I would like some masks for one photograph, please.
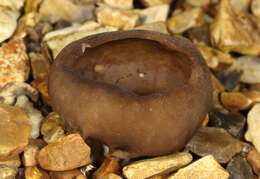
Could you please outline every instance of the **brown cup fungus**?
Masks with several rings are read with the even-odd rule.
[[[105,33],[90,36],[74,42],[64,48],[57,57],[52,66],[49,78],[49,92],[53,109],[65,120],[68,130],[72,132],[79,132],[85,139],[89,137],[96,139],[108,146],[111,151],[118,155],[127,153],[129,157],[162,155],[174,152],[183,148],[199,126],[210,109],[212,102],[212,89],[209,71],[203,58],[196,48],[187,39],[149,31],[135,30],[133,31],[121,31]]]

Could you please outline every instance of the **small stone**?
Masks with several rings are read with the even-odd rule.
[[[21,40],[12,40],[0,47],[0,87],[2,87],[9,82],[14,81],[23,82],[27,80],[29,75],[30,69],[27,53],[26,55],[26,48],[24,42]]]
[[[259,131],[260,123],[260,104],[255,104],[252,109],[248,112],[247,121],[248,127],[247,131],[245,135],[246,140],[252,142],[254,146],[255,146],[259,153],[260,151],[260,129]]]
[[[251,7],[251,11],[252,9],[253,14],[259,18],[260,18],[260,4],[259,0],[252,0]]]
[[[26,146],[28,143],[28,139],[31,131],[31,127],[28,120],[26,113],[20,108],[6,105],[4,104],[0,104],[0,114],[1,118],[0,123],[0,136],[2,136],[0,139],[0,160],[6,160],[11,159],[16,156],[23,151]]]
[[[35,139],[39,137],[40,133],[40,128],[41,122],[43,119],[43,117],[40,111],[34,108],[33,105],[26,96],[19,96],[17,99],[15,106],[17,106],[23,109],[26,113],[28,117],[30,125],[32,126],[32,130],[30,136],[31,139]]]
[[[113,7],[123,9],[132,9],[133,7],[133,0],[103,0],[104,2],[105,3],[110,6]]]
[[[121,179],[123,178],[118,175],[113,173],[110,173],[106,175],[101,179]]]
[[[260,175],[260,153],[254,148],[251,150],[250,150],[248,154],[246,159],[248,163],[249,163],[252,168],[255,174],[256,173],[258,175]]]
[[[74,169],[88,164],[91,162],[90,157],[90,147],[87,145],[79,134],[72,134],[59,139],[53,143],[49,144],[41,150],[38,156],[38,160],[41,167],[44,169],[52,171],[62,171]]]
[[[139,17],[138,14],[131,10],[127,10],[114,8],[108,6],[104,4],[99,4],[99,7],[96,8],[96,14],[98,23],[99,23],[106,26],[112,26],[123,30],[132,29],[137,25],[139,21]]]
[[[224,53],[221,51],[210,47],[205,45],[200,44],[196,44],[196,46],[201,53],[205,60],[206,60],[208,67],[212,69],[217,72],[226,69],[231,66],[233,62],[233,58],[228,53]]]
[[[67,45],[72,42],[80,39],[87,36],[99,33],[113,31],[117,30],[117,28],[113,27],[101,27],[101,25],[95,22],[91,21],[82,25],[76,25],[59,30],[53,31],[49,33],[48,33],[44,36],[43,41],[47,43],[48,46],[51,50],[53,54],[54,59],[62,49]]]
[[[229,176],[228,172],[224,170],[221,166],[215,159],[212,155],[208,155],[204,157],[183,168],[178,170],[177,173],[176,173],[166,179],[227,179]]]
[[[8,160],[4,161],[5,160],[0,161],[0,165],[6,164],[7,165],[15,165],[16,167],[20,167],[21,163],[19,155],[16,156]]]
[[[249,91],[243,92],[243,96],[244,95],[253,101],[253,104],[258,103],[260,102],[260,91],[254,91],[253,90]]]
[[[242,114],[238,113],[234,113],[223,111],[225,110],[213,109],[209,114],[210,122],[209,120],[209,125],[211,126],[223,128],[230,134],[234,137],[239,139],[242,138],[242,137],[246,123],[246,119]]]
[[[3,179],[11,179],[15,178],[16,175],[18,171],[17,167],[13,165],[0,165],[0,178]]]
[[[226,169],[229,173],[230,174],[229,179],[253,179],[254,176],[252,170],[250,166],[247,162],[245,158],[244,158],[239,155],[235,157],[231,159],[231,160],[228,164]]]
[[[260,55],[260,25],[255,17],[249,14],[236,11],[233,10],[230,4],[229,0],[221,0],[219,8],[216,17],[210,27],[210,31],[211,39],[212,44],[220,49],[225,52],[229,52],[231,51],[251,55]]]
[[[237,92],[223,92],[220,97],[221,99],[221,101],[225,108],[236,111],[237,110],[241,110],[248,109],[253,103],[253,102],[250,98],[246,97],[243,93]]]
[[[240,71],[234,70],[230,70],[231,68],[228,69],[228,70],[224,70],[220,72],[216,73],[216,76],[219,80],[225,87],[228,91],[231,91],[240,84],[241,78],[241,76],[243,72],[239,70]],[[236,63],[236,60],[234,60],[233,64]]]
[[[229,70],[236,71],[240,71],[242,72],[241,77],[241,82],[247,83],[251,84],[260,83],[260,59],[259,57],[249,56],[243,56],[238,58],[237,58],[232,65]]]
[[[170,7],[168,4],[161,4],[163,5],[159,5],[155,6],[140,10],[135,10],[135,12],[137,12],[140,17],[141,24],[149,24],[157,22],[165,22],[167,18]]]
[[[50,63],[46,57],[45,57],[40,53],[31,52],[30,54],[29,52],[30,61],[32,69],[32,74],[34,79],[36,79],[42,74],[48,73],[50,69]]]
[[[175,0],[141,0],[141,1],[143,4],[144,5],[150,7],[148,6],[152,6],[164,4],[169,4]]]
[[[51,104],[48,91],[48,73],[43,73],[41,74],[31,83],[33,87],[37,89],[39,91],[44,102],[44,103],[49,105]]]
[[[166,26],[165,22],[159,21],[161,22],[155,22],[150,24],[146,24],[136,27],[135,29],[143,30],[147,30],[159,32],[163,33],[168,34],[167,26]]]
[[[26,167],[25,172],[25,178],[28,179],[49,179],[48,175],[46,172],[45,174],[41,171],[35,166],[33,167]]]
[[[112,157],[107,157],[109,158],[106,158],[104,162],[102,164],[98,169],[98,170],[95,171],[93,175],[93,179],[98,179],[103,177],[109,174],[110,173],[120,174],[120,168],[119,164],[116,160],[116,159]]]
[[[23,162],[24,166],[28,167],[32,167],[37,165],[38,164],[37,157],[41,148],[45,145],[40,143],[34,142],[30,142],[29,145],[28,144],[24,150],[23,155]]]
[[[39,10],[39,18],[44,21],[45,20],[50,21],[54,23],[60,20],[63,20],[71,22],[76,22],[81,23],[85,21],[93,18],[94,16],[93,12],[95,7],[94,5],[84,4],[84,2],[82,1],[61,0],[43,0]]]
[[[193,138],[190,140],[186,146],[187,149],[192,152],[200,156],[213,155],[219,163],[227,163],[235,154],[239,153],[242,149],[242,143],[238,140],[234,138],[222,128],[208,127],[201,127],[195,134]]]
[[[38,99],[38,91],[32,87],[28,84],[23,82],[9,82],[9,83],[4,86],[5,87],[0,88],[0,103],[4,104],[13,105],[14,105],[16,101],[19,96],[24,95],[28,96],[33,102],[36,102]]]
[[[197,27],[192,28],[189,30],[188,31],[188,36],[191,41],[196,44],[201,44],[205,45],[210,46],[210,38],[209,27],[209,23],[205,23],[204,25]]]
[[[78,169],[74,169],[74,170],[65,171],[61,172],[50,172],[50,178],[53,179],[69,179],[76,178],[76,177],[81,175],[82,174]]]
[[[186,152],[180,152],[182,153],[178,153],[166,156],[158,157],[155,158],[138,161],[124,167],[123,170],[124,175],[129,179],[143,178],[147,178],[165,171],[168,173],[172,171],[174,171],[188,164],[192,161],[192,155]]]
[[[179,34],[184,32],[194,27],[202,26],[204,23],[203,14],[203,10],[200,8],[194,8],[186,10],[185,11],[179,14],[175,15],[170,18],[169,18],[167,22],[169,31],[174,34]]]
[[[43,122],[41,128],[41,133],[43,136],[44,141],[48,143],[52,143],[61,138],[65,136],[63,128],[64,124],[63,120],[61,120],[60,116],[56,113],[55,112],[51,112],[46,118]]]

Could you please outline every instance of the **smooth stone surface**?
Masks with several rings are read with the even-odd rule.
[[[223,128],[228,132],[234,137],[239,139],[242,138],[246,122],[246,119],[242,114],[238,113],[234,113],[223,111],[225,110],[213,109],[209,114],[209,124],[210,126]]]
[[[23,160],[23,165],[26,167],[32,167],[37,165],[38,163],[37,157],[39,153],[40,149],[44,146],[38,144],[38,145],[35,143],[29,143],[24,150],[22,158]]]
[[[254,146],[255,146],[259,153],[260,151],[260,129],[259,131],[260,125],[260,104],[255,104],[249,112],[248,111],[247,120],[248,128],[246,134],[245,132],[245,136],[246,140],[252,142]]]
[[[203,14],[203,10],[200,8],[194,8],[186,10],[185,11],[173,16],[169,18],[167,22],[169,31],[174,34],[179,34],[184,32],[194,27],[202,26],[204,23]]]
[[[252,9],[253,14],[259,18],[260,18],[260,1],[258,0],[252,0],[251,7],[251,11]]]
[[[105,160],[99,168],[94,172],[92,177],[94,178],[92,179],[98,179],[103,177],[106,178],[109,173],[120,174],[120,168],[119,164],[114,157],[109,157],[105,159]]]
[[[110,6],[112,7],[124,9],[132,9],[133,7],[133,0],[103,0],[104,2],[105,3]]]
[[[21,165],[21,161],[19,155],[16,156],[8,160],[2,160],[0,161],[0,165],[6,164],[7,165],[15,165],[16,167],[20,167]]]
[[[7,43],[1,46],[0,49],[0,87],[2,87],[9,82],[14,81],[23,82],[27,80],[29,76],[30,68],[28,57],[26,53],[26,48],[24,42],[21,40],[12,40]]]
[[[250,165],[254,172],[255,173],[258,175],[260,175],[260,153],[254,148],[249,151],[246,159],[247,161]]]
[[[13,179],[16,175],[18,171],[17,167],[13,165],[0,165],[0,178],[3,179]]]
[[[42,171],[41,171],[35,166],[33,167],[26,167],[25,172],[25,178],[28,179],[49,179],[48,174],[47,175],[47,176],[42,173]]]
[[[38,156],[38,160],[41,167],[44,169],[52,171],[62,171],[74,169],[88,164],[91,162],[90,157],[90,148],[84,141],[79,134],[72,134],[59,139],[53,143],[49,144],[41,150]]]
[[[209,23],[205,23],[204,25],[197,27],[192,28],[189,30],[188,31],[188,38],[195,44],[200,44],[210,46],[210,38],[209,27]]]
[[[104,4],[99,4],[99,8],[98,6],[95,11],[97,18],[98,23],[99,23],[105,26],[112,26],[122,30],[132,29],[133,28],[137,25],[139,21],[139,17],[138,14],[131,10],[127,10],[114,8],[108,6]]]
[[[75,178],[80,175],[82,174],[78,169],[74,169],[74,170],[65,171],[61,172],[50,172],[50,178],[53,179],[71,179]]]
[[[192,155],[186,152],[180,152],[182,153],[178,153],[166,156],[151,158],[153,159],[149,159],[138,161],[124,167],[123,170],[123,174],[129,179],[143,178],[147,178],[157,174],[159,174],[165,171],[165,172],[170,173],[168,172],[174,171],[188,164],[192,161]]]
[[[48,46],[51,50],[53,54],[54,59],[62,49],[67,45],[72,42],[80,39],[87,36],[99,33],[113,31],[117,30],[117,28],[113,27],[101,27],[101,25],[95,22],[91,21],[82,25],[76,25],[59,30],[53,31],[49,33],[48,33],[44,36],[43,41],[47,43]]]
[[[248,98],[252,100],[253,105],[260,102],[260,91],[252,90],[247,91],[243,92],[243,96],[244,95]]]
[[[194,162],[186,167],[183,168],[177,171],[178,172],[167,178],[168,179],[227,179],[229,176],[228,172],[220,165],[212,155],[208,155]]]
[[[216,17],[210,27],[211,42],[213,46],[215,46],[225,52],[231,52],[229,51],[237,52],[242,54],[255,55],[260,55],[260,27],[256,18],[251,15],[247,13],[243,13],[239,12],[233,10],[230,4],[229,0],[222,0],[219,7]]]
[[[238,140],[234,138],[227,132],[223,129],[222,128],[208,127],[201,127],[196,133],[194,137],[190,140],[186,146],[187,149],[196,154],[200,156],[213,155],[219,163],[226,163],[231,160],[231,158],[242,150],[242,143]]]
[[[168,32],[167,27],[165,22],[161,21],[157,22],[151,23],[150,24],[146,24],[136,27],[135,29],[143,30],[147,30],[160,32],[163,33],[168,34]]]
[[[230,70],[230,68],[227,70],[226,70],[216,73],[216,76],[219,80],[225,87],[228,91],[232,91],[234,88],[238,86],[241,80],[242,71],[232,70]],[[236,63],[235,61],[233,64]]]
[[[30,61],[32,69],[32,74],[34,79],[36,79],[42,74],[48,73],[50,68],[50,63],[46,57],[41,53],[39,53],[31,52],[30,54],[29,52]]]
[[[220,99],[225,108],[231,110],[235,111],[240,110],[244,110],[249,108],[253,103],[253,101],[242,93],[240,92],[224,92],[222,93],[221,94]]]
[[[27,83],[21,82],[9,82],[9,83],[4,86],[5,87],[0,88],[0,103],[10,105],[15,105],[16,99],[20,96],[25,95],[29,97],[33,102],[36,102],[38,99],[38,91]]]
[[[94,17],[93,10],[94,12],[94,5],[87,5],[85,4],[81,1],[61,0],[43,0],[39,10],[39,18],[42,20],[47,20],[52,22],[53,23],[58,21],[59,20],[63,20],[71,22],[81,22],[81,23]]]
[[[27,144],[28,144],[28,140],[31,130],[31,126],[29,123],[28,118],[26,114],[22,109],[18,107],[14,107],[2,104],[0,104],[0,114],[1,118],[0,123],[0,136],[2,136],[0,139],[0,160],[7,160],[12,158],[16,156],[23,151]]]
[[[142,5],[149,6],[153,6],[163,4],[169,4],[175,0],[142,0],[140,1],[144,4]]]
[[[230,174],[229,179],[253,179],[254,177],[252,170],[250,166],[247,162],[245,158],[244,158],[239,155],[235,157],[231,159],[231,160],[228,164],[226,169],[229,173]]]

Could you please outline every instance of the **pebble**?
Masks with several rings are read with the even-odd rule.
[[[234,138],[225,130],[221,128],[209,127],[201,127],[195,134],[191,140],[190,140],[186,146],[187,149],[195,154],[200,156],[213,155],[219,163],[226,163],[231,160],[231,158],[242,150],[242,143],[238,140]]]
[[[0,165],[6,164],[7,165],[15,165],[16,167],[20,167],[21,165],[21,163],[19,155],[16,156],[8,160],[2,160],[0,161]]]
[[[255,104],[249,112],[248,111],[247,120],[248,128],[245,134],[245,139],[248,141],[252,142],[254,146],[255,146],[259,153],[260,151],[260,129],[259,131],[260,125],[260,104]]]
[[[95,11],[97,18],[98,23],[99,23],[105,26],[110,26],[115,27],[119,29],[125,30],[132,29],[139,23],[139,17],[137,13],[132,10],[128,10],[113,8],[101,3],[100,2],[99,7],[97,7]]]
[[[255,174],[256,173],[258,175],[260,175],[260,153],[254,148],[250,150],[248,154],[246,159],[248,163],[249,163],[252,168]]]
[[[81,175],[82,174],[78,169],[74,169],[74,170],[65,171],[61,172],[50,172],[50,178],[53,179],[70,179],[74,178],[76,179],[76,177]]]
[[[97,34],[97,33],[108,32],[117,30],[117,28],[113,27],[101,27],[101,25],[93,21],[88,21],[90,22],[85,23],[82,25],[76,25],[72,26],[59,30],[53,31],[48,33],[43,37],[43,41],[46,42],[48,46],[51,49],[54,59],[58,54],[65,46],[74,41],[90,35]]]
[[[259,18],[260,18],[260,4],[259,0],[252,0],[251,7],[251,11],[252,9],[253,14]]]
[[[109,157],[105,159],[105,160],[99,168],[95,171],[93,175],[93,179],[98,179],[104,177],[110,173],[119,174],[120,174],[120,168],[119,164],[114,157]]]
[[[41,167],[44,169],[52,171],[64,171],[74,169],[88,164],[91,162],[90,157],[90,147],[87,145],[79,134],[71,134],[69,135],[64,137],[60,139],[59,139],[53,143],[47,145],[46,147],[42,148],[38,156],[38,160]]]
[[[110,6],[113,7],[123,9],[132,9],[133,7],[133,0],[103,0],[104,2],[105,3]]]
[[[15,106],[17,106],[24,110],[26,113],[28,117],[30,125],[31,125],[32,129],[30,136],[31,139],[35,139],[39,137],[40,133],[40,126],[43,119],[43,117],[40,111],[34,108],[32,103],[29,101],[28,97],[24,96],[19,96],[17,99]]]
[[[26,114],[21,108],[17,107],[15,107],[3,104],[0,104],[0,114],[1,118],[0,123],[0,136],[2,136],[0,139],[0,160],[6,160],[11,159],[21,153],[24,149],[28,143],[28,139],[31,131],[31,126],[29,123],[28,118]]]
[[[216,127],[223,128],[230,134],[234,137],[240,139],[243,137],[243,133],[245,128],[246,123],[246,119],[242,114],[233,112],[234,113],[223,111],[225,110],[213,109],[209,114],[209,125],[212,126]]]
[[[14,165],[0,165],[0,178],[3,179],[13,179],[16,175],[18,171],[17,167]]]
[[[159,32],[163,33],[168,34],[167,26],[166,26],[165,22],[161,21],[157,22],[151,23],[150,24],[146,24],[136,27],[135,29],[143,30],[147,30]]]
[[[240,110],[244,110],[249,108],[253,103],[253,101],[242,93],[240,92],[223,92],[220,97],[221,99],[221,101],[225,108],[231,110],[235,111]]]
[[[246,13],[238,12],[233,10],[230,4],[229,0],[221,0],[219,8],[216,17],[210,27],[210,31],[211,41],[212,45],[217,47],[226,53],[231,51],[236,52],[243,54],[254,55],[260,55],[260,36],[258,24],[256,17]]]
[[[209,23],[205,23],[204,25],[197,27],[191,28],[191,29],[187,31],[189,39],[195,44],[200,44],[210,46],[210,42],[209,27]]]
[[[208,67],[217,72],[222,71],[225,69],[229,68],[232,64],[233,63],[233,59],[231,55],[227,53],[223,53],[223,52],[214,48],[204,45],[200,44],[196,44],[197,49],[199,50],[206,61]]]
[[[90,4],[85,5],[84,2],[80,1],[62,0],[63,1],[57,0],[43,0],[39,10],[39,17],[43,22],[44,20],[53,22],[54,23],[60,20],[64,20],[70,22],[76,22],[81,23],[87,20],[94,18],[94,13],[93,13],[95,6],[93,5],[88,5]]]
[[[23,40],[12,40],[7,43],[1,46],[0,49],[0,87],[2,87],[9,82],[14,81],[23,82],[27,80],[29,76],[30,68],[28,57],[26,53],[26,48],[24,43]]]
[[[170,5],[166,4],[161,4],[163,5],[159,5],[147,8],[140,10],[135,10],[135,11],[140,17],[140,23],[144,25],[145,24],[149,24],[159,22],[165,22],[167,18],[169,10],[170,10]]]
[[[207,155],[189,165],[188,166],[178,170],[176,173],[166,179],[227,179],[229,176],[228,172],[223,168],[221,166],[212,155]]]
[[[163,4],[169,4],[175,0],[141,0],[142,4],[149,7],[152,6]]]
[[[38,53],[33,52],[29,53],[30,61],[32,69],[32,74],[34,79],[36,79],[42,74],[48,73],[50,69],[50,63],[48,59],[45,56],[44,57],[42,53]]]
[[[253,105],[260,102],[260,91],[252,90],[248,90],[250,91],[243,92],[243,96],[244,95],[248,98],[252,100],[253,104]]]
[[[227,69],[229,70],[224,70],[220,72],[216,73],[216,76],[219,80],[225,87],[228,91],[231,91],[239,85],[241,80],[242,71],[234,70],[230,70],[231,68]],[[233,64],[236,63],[236,60],[234,60]]]
[[[35,166],[33,167],[26,167],[25,172],[25,178],[28,179],[49,179],[49,177],[48,173],[40,170]]]
[[[174,171],[188,164],[192,161],[192,155],[186,152],[180,152],[182,153],[177,153],[166,156],[151,158],[153,159],[140,160],[133,163],[124,167],[123,169],[123,173],[128,179],[145,178],[151,177],[151,176],[165,172],[170,173],[168,172]]]
[[[168,19],[167,23],[169,31],[174,34],[179,34],[184,32],[194,27],[202,26],[204,23],[203,14],[203,10],[200,8],[194,8],[186,10],[185,11],[173,16]]]
[[[228,164],[226,169],[229,173],[230,174],[229,179],[254,179],[254,176],[252,170],[250,166],[247,162],[245,158],[244,158],[239,155],[231,159],[231,160]]]
[[[43,73],[41,74],[31,83],[33,87],[39,91],[43,100],[45,104],[49,105],[51,104],[49,95],[48,90],[48,73]]]

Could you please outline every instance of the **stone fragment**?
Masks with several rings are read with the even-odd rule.
[[[40,111],[34,108],[33,105],[26,96],[19,96],[17,99],[15,106],[17,106],[23,109],[26,113],[28,117],[30,125],[31,125],[32,129],[30,136],[30,138],[35,139],[39,137],[40,133],[40,128],[41,122],[43,119],[43,117]]]
[[[260,4],[259,0],[252,0],[251,7],[251,11],[252,9],[253,14],[259,18],[260,18]]]
[[[212,155],[208,155],[183,168],[178,170],[177,173],[176,173],[166,179],[227,179],[229,176],[228,172],[223,168],[221,166],[215,159]]]
[[[250,98],[246,97],[243,93],[237,92],[223,92],[220,97],[221,99],[221,101],[225,108],[236,111],[237,110],[241,110],[248,109],[253,103],[253,102]]]
[[[256,173],[258,175],[260,175],[260,153],[254,148],[251,150],[250,150],[248,154],[246,159],[248,163],[249,163],[252,168],[255,174]]]
[[[28,144],[30,145],[27,145],[23,153],[23,162],[24,166],[28,167],[32,167],[37,165],[38,164],[37,157],[40,150],[40,146],[38,145],[32,144]]]
[[[251,84],[260,83],[260,59],[259,57],[249,56],[243,56],[238,58],[237,58],[232,65],[229,70],[234,71],[240,71],[242,72],[241,77],[241,82],[247,83]]]
[[[83,1],[60,0],[43,0],[39,10],[39,18],[42,20],[51,21],[52,23],[56,22],[60,20],[63,20],[71,22],[77,22],[81,23],[94,17],[93,11],[95,6],[93,5],[86,4],[85,5]]]
[[[234,137],[239,139],[242,138],[246,122],[246,119],[242,114],[238,113],[233,113],[222,110],[217,109],[213,109],[209,114],[209,120],[210,118],[209,124],[210,126],[223,128],[230,134]]]
[[[30,52],[32,53],[29,53],[31,68],[32,66],[32,74],[34,79],[36,79],[42,74],[48,73],[50,68],[50,63],[46,57],[45,57],[40,53]]]
[[[113,27],[101,27],[101,25],[95,22],[91,21],[82,25],[76,25],[59,30],[53,31],[45,35],[43,41],[47,43],[48,46],[51,50],[53,54],[54,59],[62,49],[67,45],[73,41],[75,41],[87,36],[92,35],[98,33],[113,31],[117,30],[117,28]]]
[[[88,164],[91,162],[90,157],[90,148],[84,141],[79,134],[72,134],[59,139],[53,143],[49,144],[41,150],[38,156],[38,160],[41,167],[44,169],[52,171],[62,171],[74,169]]]
[[[36,102],[38,99],[38,94],[37,90],[32,87],[28,84],[23,82],[9,82],[9,83],[4,86],[5,87],[0,88],[0,103],[4,104],[13,105],[14,105],[16,101],[19,96],[24,95],[28,96],[33,102]]]
[[[204,23],[203,14],[203,10],[200,8],[193,8],[191,9],[185,10],[185,11],[179,14],[175,15],[170,18],[169,18],[167,22],[169,31],[174,34],[179,34],[184,32],[193,27],[195,27],[202,26]]]
[[[250,90],[252,91],[249,91],[243,92],[243,96],[244,95],[250,99],[252,100],[254,106],[255,103],[259,103],[260,101],[260,91]]]
[[[143,5],[150,7],[148,6],[153,6],[163,4],[169,4],[175,0],[142,0],[140,1],[144,4]]]
[[[231,159],[231,160],[228,164],[226,169],[229,173],[230,174],[229,179],[238,179],[236,178],[243,179],[253,179],[254,176],[252,170],[250,166],[247,162],[245,158],[244,158],[239,155],[235,157]]]
[[[109,157],[105,159],[105,160],[99,168],[95,171],[93,175],[93,179],[98,179],[104,177],[110,173],[120,174],[120,168],[119,164],[116,160],[116,159],[112,157]]]
[[[7,165],[15,165],[16,167],[20,167],[21,163],[19,155],[16,156],[8,160],[2,160],[0,161],[0,165],[6,164]]]
[[[197,43],[205,45],[210,46],[210,38],[209,27],[209,23],[205,23],[204,25],[197,27],[192,28],[189,30],[188,31],[188,36],[190,40],[194,43],[199,44]]]
[[[206,60],[208,67],[212,69],[217,72],[226,69],[232,65],[233,61],[233,60],[232,56],[227,53],[224,53],[221,51],[205,45],[200,44],[196,44],[196,46],[201,53],[205,60]]]
[[[105,3],[110,6],[113,7],[123,9],[132,9],[133,7],[133,0],[103,0],[104,2]]]
[[[252,109],[248,112],[247,121],[248,127],[247,131],[245,135],[246,140],[252,142],[254,146],[255,146],[259,153],[260,151],[260,129],[259,131],[260,123],[260,104],[255,104]]]
[[[141,24],[149,24],[162,21],[165,22],[167,18],[170,7],[168,4],[161,4],[163,5],[159,5],[140,10],[135,10],[135,11],[140,17]]]
[[[50,174],[50,178],[53,179],[70,179],[75,178],[80,175],[82,174],[78,169],[74,169],[74,170],[65,171],[61,172],[55,172],[51,171]]]
[[[138,161],[124,167],[123,170],[124,175],[129,179],[143,178],[147,178],[165,171],[169,172],[174,171],[188,164],[192,161],[192,155],[186,152],[180,152],[182,153],[178,153],[166,156],[158,157],[155,158]]]
[[[216,76],[225,87],[228,91],[231,91],[240,84],[241,78],[241,76],[243,72],[239,70],[240,71],[234,70],[230,70],[230,67],[228,70],[224,70],[220,72],[216,73]],[[233,64],[237,62],[234,62],[237,60],[234,60]]]
[[[43,100],[45,104],[50,104],[50,100],[48,92],[48,73],[43,73],[41,74],[31,83],[33,87],[37,89],[40,93]]]
[[[30,69],[27,53],[26,55],[26,48],[24,42],[21,40],[12,40],[0,47],[0,87],[2,87],[9,82],[14,81],[23,82],[27,80],[29,75]]]
[[[46,118],[43,122],[41,128],[41,133],[43,136],[44,141],[48,143],[52,143],[61,138],[64,137],[64,129],[63,131],[64,122],[63,122],[58,114],[54,112],[51,112]]]
[[[196,133],[192,139],[190,140],[186,146],[187,149],[192,152],[200,156],[213,155],[219,163],[227,163],[235,154],[239,153],[242,149],[242,143],[238,140],[234,138],[222,128],[208,127],[201,127]]]
[[[3,104],[0,104],[0,114],[1,118],[0,123],[0,136],[2,136],[0,139],[0,160],[6,160],[11,159],[16,156],[23,151],[26,146],[28,143],[28,139],[31,131],[31,127],[29,123],[28,119],[24,111],[20,108],[7,105]]]
[[[96,8],[96,14],[98,23],[99,23],[106,26],[111,26],[115,27],[119,29],[125,30],[134,28],[139,22],[139,18],[138,14],[131,10],[127,10],[114,8],[108,6],[104,4],[99,4],[99,7]]]
[[[147,30],[159,32],[163,33],[168,34],[167,26],[166,26],[165,22],[159,21],[161,22],[156,22],[148,24],[146,24],[136,27],[135,29],[143,30]]]
[[[212,44],[220,49],[225,52],[229,52],[232,51],[244,54],[255,55],[260,55],[260,25],[255,17],[251,16],[250,14],[238,12],[233,10],[230,4],[229,0],[222,0],[219,7],[216,17],[210,27],[210,32],[211,40]]]
[[[26,167],[25,172],[25,178],[28,179],[49,179],[49,178],[48,174],[40,170],[35,166],[33,167]]]
[[[18,171],[17,167],[13,165],[0,165],[0,178],[3,179],[13,179],[16,175]]]

